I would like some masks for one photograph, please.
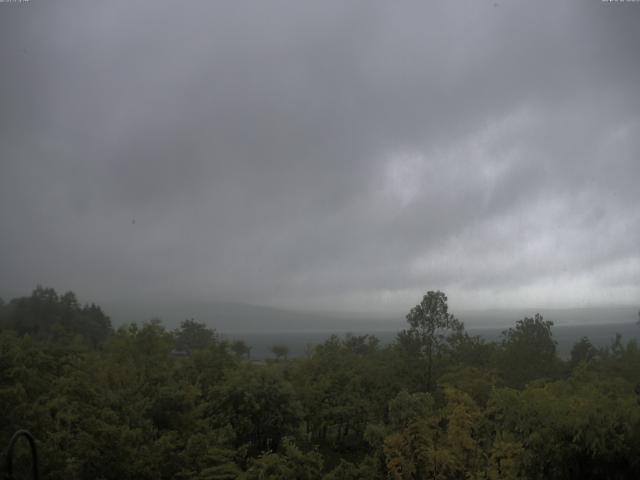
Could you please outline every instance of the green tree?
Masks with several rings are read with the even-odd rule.
[[[347,333],[343,341],[344,347],[350,351],[358,355],[366,355],[374,353],[379,349],[380,341],[376,336],[367,334],[358,336],[350,333]]]
[[[29,297],[21,297],[12,299],[8,306],[2,307],[3,313],[0,317],[0,327],[16,331],[20,335],[30,335],[43,340],[65,343],[68,337],[79,335],[88,346],[95,348],[106,340],[113,332],[110,320],[97,305],[93,304],[81,306],[73,292],[68,292],[59,296],[54,289],[38,286]]]
[[[400,416],[403,427],[385,438],[384,450],[389,477],[397,480],[432,479],[445,480],[469,477],[483,468],[482,460],[476,436],[481,416],[481,411],[469,396],[457,390],[449,388],[444,390],[445,404],[441,410],[431,410],[429,397],[412,397],[404,394],[394,401],[393,408],[400,408],[404,414]]]
[[[570,357],[569,365],[572,369],[579,365],[582,362],[588,362],[594,359],[597,355],[598,351],[593,345],[587,337],[582,337],[579,341],[575,343],[571,350]]]
[[[411,328],[400,332],[398,339],[399,344],[406,350],[417,355],[421,361],[423,373],[422,388],[429,393],[433,388],[433,369],[435,359],[446,351],[455,335],[461,335],[464,330],[464,325],[448,311],[447,297],[442,291],[428,291],[419,304],[412,308],[406,318]]]
[[[280,371],[274,367],[264,366],[256,367],[246,363],[230,373],[226,381],[212,393],[211,405],[219,423],[231,425],[235,432],[235,447],[248,444],[254,453],[266,450],[277,450],[282,439],[286,436],[295,433],[300,423],[301,408],[291,384],[282,378]]]
[[[279,344],[277,345],[272,346],[271,351],[279,362],[282,359],[287,360],[289,352],[289,350],[288,346]]]
[[[236,340],[231,343],[230,349],[239,357],[245,356],[250,359],[251,348],[245,342],[241,340]]]
[[[371,457],[366,457],[363,461],[358,464],[341,459],[337,466],[323,477],[323,480],[354,480],[369,479],[373,480],[378,478],[382,480],[387,478],[386,473],[379,470]]]
[[[530,381],[538,378],[551,377],[558,373],[559,363],[556,353],[556,343],[553,338],[551,329],[553,322],[544,320],[538,312],[533,318],[526,317],[522,320],[517,321],[515,326],[503,332],[501,368],[503,375],[509,385],[520,387]]]
[[[193,319],[186,319],[181,323],[179,328],[174,331],[174,335],[176,343],[176,347],[180,350],[191,351],[204,349],[219,341],[215,330],[208,328],[204,323],[198,322]]]
[[[319,453],[314,451],[306,452],[302,452],[292,441],[284,441],[281,450],[279,453],[267,452],[256,459],[252,460],[249,468],[245,474],[241,476],[242,480],[280,480],[284,479],[299,480],[320,480],[322,476],[323,459]]]

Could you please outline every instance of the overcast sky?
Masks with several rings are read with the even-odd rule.
[[[292,308],[368,312],[405,312],[429,289],[445,290],[455,308],[533,307],[566,307],[640,303],[640,3],[486,1],[451,2],[295,1],[33,1],[0,5],[0,297],[24,295],[38,283],[76,292],[82,300],[102,302],[163,299],[236,301]]]

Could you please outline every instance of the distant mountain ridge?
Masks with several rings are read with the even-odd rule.
[[[235,333],[254,333],[280,331],[328,331],[369,330],[375,322],[369,322],[357,316],[301,312],[271,307],[239,303],[221,302],[177,302],[151,305],[106,304],[105,307],[115,326],[131,322],[139,322],[159,317],[168,328],[176,327],[183,319],[192,318],[222,332]]]
[[[152,318],[160,318],[168,328],[175,328],[183,319],[192,318],[225,333],[257,333],[285,331],[297,332],[368,332],[398,330],[406,327],[404,312],[384,318],[372,314],[305,312],[242,303],[222,302],[197,302],[180,301],[143,304],[105,303],[104,308],[115,326],[133,322],[141,323]],[[562,309],[527,308],[516,309],[472,310],[451,311],[470,328],[490,328],[511,326],[518,320],[538,312],[557,325],[574,325],[617,324],[632,323],[638,321],[638,308],[627,306],[617,307],[593,307]]]
[[[527,308],[479,310],[454,312],[459,318],[469,325],[478,328],[486,327],[490,328],[503,326],[507,327],[513,325],[516,321],[525,317],[532,317],[535,313],[539,313],[547,320],[553,321],[556,326],[612,324],[626,324],[638,321],[638,307],[628,306],[612,306],[608,307],[551,308]]]

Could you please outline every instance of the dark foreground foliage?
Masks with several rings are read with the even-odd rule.
[[[286,351],[274,351],[279,360],[265,363],[251,362],[247,345],[224,343],[214,331],[190,319],[177,330],[170,333],[157,320],[112,330],[109,320],[97,306],[80,306],[73,294],[57,295],[53,290],[37,288],[31,296],[0,305],[0,439],[4,444],[19,427],[31,430],[39,441],[44,479],[314,479],[335,480],[372,479],[640,479],[640,352],[635,342],[624,344],[618,338],[608,349],[595,349],[586,338],[576,344],[568,361],[557,358],[551,324],[538,315],[518,321],[497,344],[467,335],[463,324],[448,312],[446,295],[430,291],[408,315],[408,329],[399,333],[396,343],[383,348],[373,335],[333,337],[311,350],[306,358],[287,360]]]

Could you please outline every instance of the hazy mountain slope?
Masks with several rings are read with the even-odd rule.
[[[375,314],[367,315],[300,312],[269,307],[238,303],[214,302],[190,302],[182,301],[151,304],[105,304],[105,309],[115,325],[131,322],[141,322],[155,317],[161,319],[165,325],[172,328],[187,318],[193,318],[223,332],[248,332],[255,333],[279,331],[321,332],[334,331],[391,331],[405,328],[404,316],[401,312],[394,318],[381,318]],[[607,308],[553,309],[513,309],[453,312],[471,328],[494,327],[507,327],[513,325],[515,321],[538,312],[557,325],[584,325],[633,323],[638,319],[637,307],[612,307]]]
[[[159,318],[169,327],[174,327],[187,318],[193,318],[223,332],[252,332],[289,331],[333,331],[375,329],[386,327],[390,329],[389,322],[367,321],[359,317],[347,315],[343,316],[293,311],[268,307],[237,303],[211,302],[176,302],[152,305],[114,304],[105,306],[115,325],[131,322],[140,322],[154,317]],[[392,322],[397,325],[401,322]]]

